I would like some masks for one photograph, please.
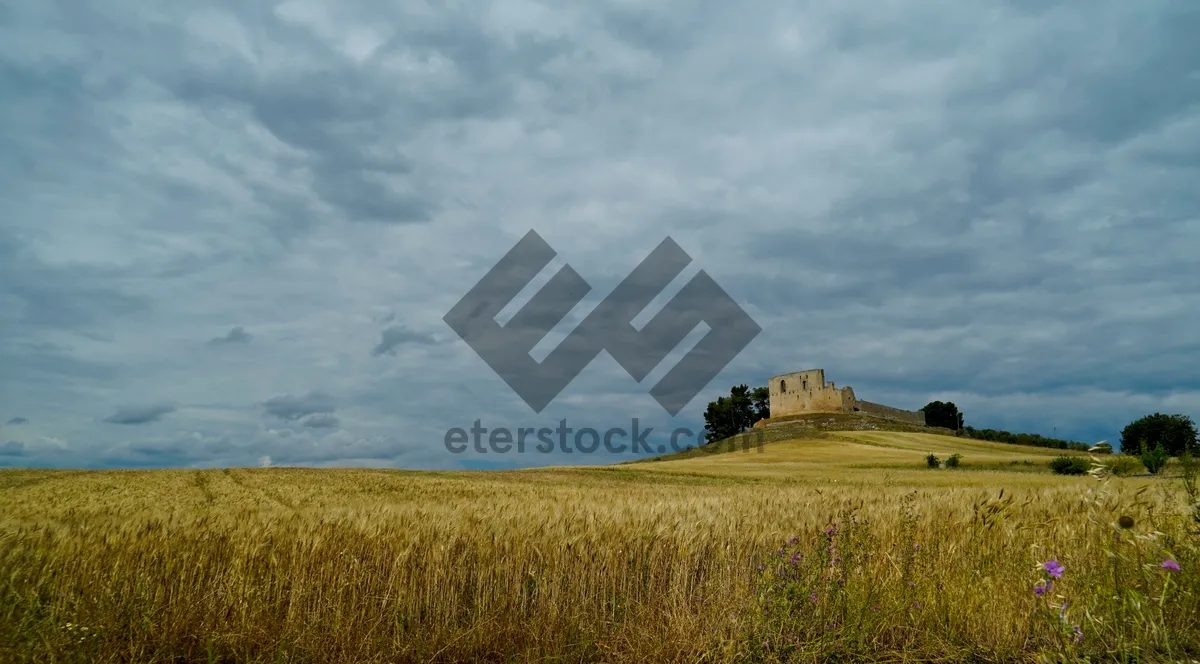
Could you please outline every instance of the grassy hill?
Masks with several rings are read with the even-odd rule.
[[[781,470],[780,463],[820,464],[854,468],[889,468],[898,469],[926,467],[925,456],[930,452],[943,459],[955,453],[962,455],[964,468],[1023,470],[1033,466],[1045,471],[1047,461],[1061,454],[1086,455],[1082,452],[983,441],[955,436],[951,430],[917,425],[858,414],[822,414],[799,415],[772,421],[764,427],[701,447],[631,462],[627,464],[653,464],[658,471],[679,468],[708,468],[717,472],[736,472],[749,466],[768,464]],[[701,460],[713,460],[713,464],[700,463]],[[696,463],[680,464],[689,459]]]

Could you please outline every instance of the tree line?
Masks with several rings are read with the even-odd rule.
[[[1133,421],[1122,430],[1120,442],[1121,453],[1135,456],[1154,451],[1161,446],[1164,455],[1179,456],[1187,452],[1200,455],[1200,447],[1197,443],[1197,427],[1190,417],[1179,414],[1169,415],[1156,412]],[[704,415],[706,444],[725,439],[747,431],[758,421],[770,417],[768,386],[752,387],[742,384],[731,388],[729,395],[720,397],[708,404]],[[1032,433],[1016,433],[989,428],[979,429],[965,424],[965,416],[953,402],[932,401],[919,410],[925,413],[927,426],[949,429],[964,437],[993,442],[1082,451],[1111,451],[1111,447],[1099,450],[1083,442],[1055,438]]]

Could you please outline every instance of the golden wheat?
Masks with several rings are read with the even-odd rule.
[[[1041,470],[1050,452],[916,434],[856,432],[732,453],[651,464],[488,473],[426,473],[373,470],[249,469],[185,471],[11,471],[0,474],[0,659],[7,661],[187,662],[626,661],[808,661],[817,656],[894,661],[919,659],[1025,661],[1049,653],[1087,653],[1096,660],[1128,652],[1153,657],[1193,657],[1199,645],[1195,539],[1185,531],[1187,508],[1174,484],[1160,480],[1071,478],[1027,471],[1022,462],[1037,458]],[[1085,638],[1078,644],[1035,617],[1037,565],[1055,557],[1067,568],[1055,588]],[[968,467],[955,471],[925,470],[922,455],[931,447],[962,450]],[[777,553],[795,536],[793,568],[806,570],[804,581],[781,586]],[[1180,572],[1159,569],[1165,555],[1180,563]],[[1121,514],[1136,520],[1131,531],[1113,525]],[[972,455],[988,469],[970,469]],[[1135,600],[1111,601],[1114,591]]]

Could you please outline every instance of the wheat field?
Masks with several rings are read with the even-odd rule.
[[[1183,478],[1052,476],[1045,464],[1057,452],[919,433],[851,431],[769,443],[759,449],[604,467],[495,472],[422,472],[283,468],[137,471],[3,471],[0,481],[0,661],[22,662],[412,662],[1071,661],[1194,661],[1200,658],[1200,560],[1194,508]],[[926,468],[924,454],[962,453],[962,468]]]

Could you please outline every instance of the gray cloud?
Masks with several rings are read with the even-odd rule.
[[[130,425],[144,424],[158,421],[165,415],[175,411],[177,407],[167,404],[151,404],[153,405],[130,406],[119,408],[117,412],[103,420],[108,423]]]
[[[464,343],[440,343],[445,312],[531,227],[593,288],[535,351],[548,352],[662,237],[670,235],[763,326],[763,332],[679,417],[669,422],[645,391],[674,359],[638,385],[602,353],[531,425],[565,418],[600,427],[636,414],[660,427],[698,426],[704,403],[737,382],[761,383],[771,374],[819,365],[868,400],[915,408],[934,398],[953,398],[974,426],[1002,426],[1082,438],[1114,438],[1125,421],[1154,410],[1200,414],[1197,290],[1200,77],[1200,14],[1185,3],[1097,1],[1084,17],[1068,3],[893,3],[823,0],[793,6],[767,2],[496,6],[485,12],[442,5],[418,12],[380,3],[283,2],[271,8],[214,0],[160,8],[86,6],[69,16],[18,2],[6,10],[0,36],[0,201],[0,403],[38,424],[10,465],[176,465],[290,463],[464,467],[477,460],[445,455],[440,436],[449,427],[535,417]],[[91,407],[114,409],[130,394],[167,394],[190,406],[172,414],[170,435],[154,427],[96,427]],[[227,329],[240,320],[281,343],[250,345],[254,353],[217,353],[197,342],[197,330]],[[335,412],[332,398],[288,395],[298,385],[320,385],[355,417],[334,427],[303,427]],[[286,395],[260,405],[282,430],[265,429],[251,407],[265,392]],[[500,462],[515,466],[564,461],[534,456]],[[211,345],[246,341],[235,329]],[[401,310],[405,326],[375,314]]]
[[[332,414],[316,414],[303,421],[303,427],[322,429],[331,428],[337,428],[340,424],[340,419]]]
[[[402,325],[388,327],[382,332],[380,341],[372,350],[372,356],[378,356],[393,353],[396,348],[403,344],[434,345],[438,343],[431,335],[415,332]]]
[[[333,397],[323,392],[315,391],[299,396],[288,394],[275,397],[266,401],[263,405],[267,414],[271,415],[280,419],[294,421],[313,414],[332,414],[336,409]]]
[[[243,327],[239,326],[233,328],[224,336],[214,338],[206,342],[210,345],[222,345],[232,343],[247,343],[252,339],[252,335],[246,332]]]
[[[30,421],[23,417],[14,417],[6,422],[6,425],[21,425],[26,424]]]
[[[0,456],[20,457],[25,455],[26,449],[24,443],[19,441],[9,441],[0,446]]]

